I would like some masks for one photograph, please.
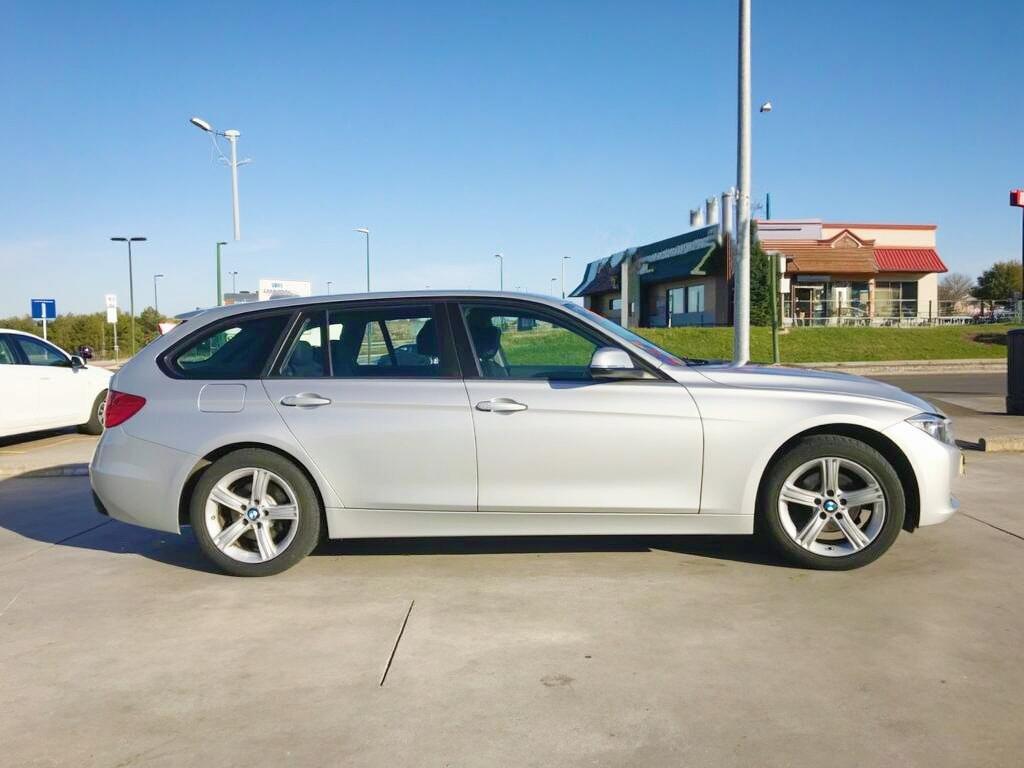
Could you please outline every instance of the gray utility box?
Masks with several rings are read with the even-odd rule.
[[[1007,331],[1007,386],[1006,409],[1008,414],[1024,415],[1024,328]]]

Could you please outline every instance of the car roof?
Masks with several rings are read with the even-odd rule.
[[[16,329],[0,328],[0,333],[9,334],[22,335],[38,339],[42,341],[47,341],[37,334]],[[57,346],[52,342],[47,342],[54,346]]]
[[[517,292],[472,290],[420,290],[416,291],[370,292],[273,299],[259,302],[246,302],[184,313],[176,317],[184,321],[199,319],[204,323],[254,311],[278,308],[304,307],[314,305],[347,302],[404,299],[445,299],[456,300],[469,298],[500,299],[518,299],[555,306],[563,306],[568,300],[537,294]]]

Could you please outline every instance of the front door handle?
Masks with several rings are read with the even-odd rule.
[[[488,412],[508,413],[527,410],[527,405],[508,398],[496,398],[494,399],[478,402],[475,406],[477,410]]]
[[[301,393],[294,395],[284,397],[279,401],[283,406],[312,407],[316,407],[328,405],[333,401],[314,393]]]

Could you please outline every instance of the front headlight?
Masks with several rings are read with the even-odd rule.
[[[950,420],[940,415],[931,413],[921,413],[907,419],[906,421],[930,435],[934,438],[944,443],[951,445],[955,445],[955,441]]]

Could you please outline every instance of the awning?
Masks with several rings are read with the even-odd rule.
[[[796,274],[843,275],[874,275],[877,271],[875,260],[870,249],[838,249],[824,246],[810,248],[798,249],[788,249],[781,251],[790,257],[786,271]]]
[[[636,250],[630,249],[590,262],[587,266],[583,280],[569,295],[573,297],[579,297],[609,292],[616,289],[612,279],[619,273],[622,262]]]
[[[936,250],[932,248],[883,248],[875,247],[874,252],[879,272],[924,272],[928,273],[947,272],[947,268],[940,258]]]
[[[637,274],[641,284],[657,283],[694,276],[701,276],[707,274],[711,255],[717,246],[712,244],[701,249],[657,261],[641,261]]]

